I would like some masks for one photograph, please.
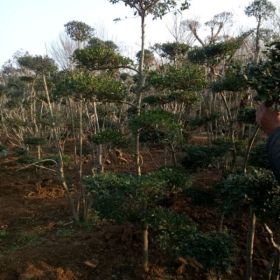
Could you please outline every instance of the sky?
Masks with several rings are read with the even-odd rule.
[[[107,0],[0,0],[0,67],[18,51],[27,51],[33,55],[47,55],[49,47],[58,40],[59,34],[64,31],[64,24],[72,20],[82,21],[96,29],[96,35],[106,40],[112,40],[122,47],[126,55],[132,55],[135,50],[140,48],[140,25],[139,18],[135,18],[131,9],[125,6],[121,3],[113,5]],[[252,1],[248,0],[190,0],[191,8],[183,13],[183,19],[195,19],[204,22],[211,19],[214,15],[228,10],[234,14],[234,29],[239,30],[244,30],[255,25],[254,19],[244,16],[244,8]],[[163,20],[152,21],[150,18],[147,23],[147,47],[157,42],[173,41],[168,29],[172,27],[172,16],[169,15]],[[274,4],[280,6],[280,0],[271,0]],[[122,20],[116,23],[112,20],[116,18],[121,18]]]

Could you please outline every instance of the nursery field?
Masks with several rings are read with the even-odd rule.
[[[0,280],[91,280],[183,279],[190,280],[280,280],[280,174],[278,168],[279,152],[280,102],[280,8],[267,0],[254,0],[244,8],[244,14],[252,19],[255,27],[235,30],[234,15],[227,10],[215,15],[206,22],[183,18],[184,11],[190,8],[189,0],[108,0],[113,5],[122,4],[139,22],[139,51],[128,57],[123,46],[97,35],[95,28],[82,21],[73,20],[64,24],[64,32],[45,57],[19,51],[0,69]],[[173,15],[173,27],[167,29],[172,36],[172,41],[149,44],[146,35],[152,20],[159,20]],[[114,18],[115,23],[129,18]]]
[[[158,248],[155,244],[151,243],[150,262],[149,272],[144,275],[142,269],[142,246],[140,229],[130,224],[119,225],[115,223],[98,221],[91,215],[88,221],[79,225],[73,223],[64,193],[58,181],[45,171],[37,170],[33,167],[22,170],[22,164],[17,163],[17,158],[12,156],[0,160],[0,203],[1,207],[0,218],[0,280],[28,279],[45,280],[98,279],[102,280],[117,279],[217,279],[208,274],[195,259],[173,258]],[[182,195],[171,198],[166,202],[166,206],[180,213],[186,214],[190,219],[196,223],[201,231],[215,231],[219,229],[220,217],[215,204],[209,200],[209,195],[202,198],[203,194],[211,193],[211,189],[220,178],[221,174],[219,170],[212,168],[195,173],[193,181],[194,189],[200,190],[201,198],[189,195]],[[245,266],[247,222],[248,218],[245,214],[226,220],[224,227],[235,237],[239,247],[238,256],[231,272],[225,279],[243,279]],[[260,225],[256,230],[254,264],[254,271],[255,279],[266,279],[267,271],[269,264],[267,260],[271,254],[268,236]],[[163,150],[155,149],[148,152],[143,151],[144,162],[143,171],[147,172],[155,169],[164,164]],[[127,164],[120,161],[107,166],[106,169],[121,172],[130,171]],[[205,137],[193,137],[192,141],[199,145],[205,145]],[[73,173],[73,166],[69,165],[67,169],[68,176],[72,176],[72,181],[78,180]],[[85,168],[91,170],[91,160],[87,158],[85,162]],[[124,157],[131,164],[131,158],[129,154],[124,153]]]

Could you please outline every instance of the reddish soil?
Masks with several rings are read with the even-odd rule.
[[[94,279],[99,280],[121,279],[126,280],[149,279],[153,280],[168,279],[208,279],[198,271],[194,264],[189,262],[186,269],[178,263],[162,253],[152,243],[150,260],[151,264],[150,272],[143,277],[141,266],[141,234],[139,230],[128,225],[123,226],[90,222],[83,225],[77,226],[72,223],[66,200],[58,182],[50,172],[31,169],[18,170],[23,166],[16,163],[16,158],[10,157],[0,160],[0,280],[7,280],[46,280],[81,280]],[[210,207],[194,205],[189,197],[179,197],[171,203],[173,208],[181,212],[186,213],[196,222],[202,231],[218,230],[219,216],[214,206]],[[246,215],[243,217],[237,217],[225,223],[226,228],[237,237],[240,247],[238,264],[234,272],[228,279],[243,279],[246,232]],[[255,263],[256,279],[264,279],[265,271],[269,254],[269,243],[262,229],[257,228]],[[150,153],[143,153],[145,163],[143,170],[148,171],[159,167],[164,161],[163,151],[155,150]],[[194,179],[195,184],[200,187],[207,187],[212,182],[217,180],[220,176],[216,170],[207,170],[196,175]],[[119,171],[133,171],[132,157],[124,155],[128,162],[115,162],[106,167]],[[90,161],[88,161],[84,172],[90,172]],[[73,167],[69,173],[73,173]]]

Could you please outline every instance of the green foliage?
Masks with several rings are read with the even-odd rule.
[[[133,189],[131,182],[134,179],[132,175],[124,174],[105,173],[92,177],[88,177],[84,178],[84,184],[89,192],[92,194],[93,200],[93,205],[94,209],[98,214],[101,218],[110,219],[120,223],[124,222],[129,219],[129,216],[132,212],[133,206],[137,207],[135,202],[135,205],[130,204],[131,200],[131,196],[134,197],[135,195],[135,186]]]
[[[176,121],[173,114],[163,110],[150,110],[148,111],[144,111],[140,116],[136,116],[130,120],[130,126],[133,131],[137,131],[138,129],[151,128],[157,129],[161,129],[164,131],[170,131],[174,129],[178,129],[181,127],[180,126]]]
[[[274,195],[280,189],[271,171],[265,170],[260,169],[260,170],[253,169],[247,174],[232,174],[227,177],[219,186],[223,202],[223,208],[226,213],[232,213],[240,210],[242,206],[247,205],[252,205],[255,211],[261,216],[271,208],[271,203],[270,203],[273,199]]]
[[[0,240],[2,240],[8,237],[8,233],[7,229],[3,228],[4,229],[0,228]]]
[[[190,177],[189,176],[184,169],[176,167],[164,167],[162,168],[161,168],[156,171],[152,172],[152,176],[161,180],[165,181],[167,187],[171,189],[175,188],[186,189],[190,187],[191,183]]]
[[[46,139],[45,138],[37,137],[27,137],[25,138],[24,139],[24,144],[26,145],[30,145],[34,146],[43,145],[47,143]]]
[[[241,68],[241,66],[236,64],[237,65],[231,65],[226,71],[223,77],[216,81],[212,83],[211,87],[213,91],[213,92],[217,92],[228,91],[236,92],[244,90],[248,87],[248,83],[244,77],[243,71]]]
[[[225,233],[221,232],[217,232],[203,233],[198,232],[194,234],[190,234],[183,236],[181,241],[179,244],[179,251],[181,256],[194,258],[202,265],[204,269],[210,271],[214,271],[218,274],[223,274],[229,271],[233,266],[235,262],[236,248],[235,242],[232,237]]]
[[[155,58],[153,52],[147,49],[145,49],[144,52],[144,65],[148,67],[149,66],[155,61]],[[137,52],[136,56],[138,63],[140,63],[141,53],[141,51],[140,51],[138,52]]]
[[[280,42],[275,42],[270,45],[266,52],[267,56],[267,60],[262,61],[257,64],[249,64],[247,68],[247,75],[245,76],[248,80],[249,85],[256,90],[258,95],[258,100],[265,101],[269,104],[280,103]]]
[[[176,100],[174,96],[172,95],[149,95],[151,96],[144,97],[142,101],[144,104],[148,104],[152,106],[164,105],[175,101]]]
[[[6,157],[8,154],[8,150],[6,146],[5,148],[5,146],[0,144],[0,159],[2,157]]]
[[[168,93],[164,95],[151,95],[144,98],[143,97],[143,102],[144,104],[148,104],[151,106],[158,106],[167,104],[173,102],[182,102],[186,104],[187,105],[192,105],[198,101],[198,96],[193,92],[179,90],[177,91],[168,91]]]
[[[58,164],[60,160],[59,155],[50,155],[42,160],[44,160],[44,162],[42,164],[45,166],[49,166],[53,165]],[[62,157],[62,160],[65,166],[69,165],[72,161],[73,162],[72,158],[68,155],[64,154]]]
[[[78,97],[81,95],[85,98],[97,99],[100,101],[116,101],[121,100],[125,97],[126,93],[126,89],[124,85],[120,82],[106,75],[95,76],[88,72],[84,71],[69,71],[67,72],[61,72],[58,76],[56,82],[55,93],[58,95],[70,95]]]
[[[14,152],[15,156],[24,156],[28,155],[28,149],[27,151],[26,147],[18,147],[16,148],[15,148]]]
[[[155,44],[153,48],[158,52],[159,52],[159,55],[164,58],[168,58],[170,60],[174,60],[179,57],[185,57],[190,48],[190,46],[184,43],[174,42],[167,42],[169,43]]]
[[[57,71],[57,67],[55,64],[54,60],[48,57],[49,56],[42,57],[44,56],[38,56],[24,55],[26,56],[18,57],[17,60],[18,64],[22,67],[24,67],[33,71],[36,73],[53,73]]]
[[[90,138],[91,142],[92,142],[98,145],[103,144],[108,144],[110,143],[117,146],[120,145],[127,143],[127,141],[124,135],[120,132],[115,130],[111,130],[107,129],[107,130],[102,131],[91,136]]]
[[[249,165],[259,168],[270,169],[270,165],[267,152],[266,145],[266,144],[261,143],[263,144],[259,144],[252,148],[249,159]]]
[[[104,44],[94,44],[82,49],[78,49],[75,51],[73,56],[79,67],[85,67],[86,69],[93,70],[103,69],[104,70],[112,68],[119,68],[127,66],[132,64],[132,61],[128,58],[124,57],[116,52],[111,46],[108,46],[104,41]]]
[[[189,4],[187,0],[178,1],[174,0],[164,0],[154,1],[150,0],[144,1],[136,0],[108,0],[113,4],[117,3],[122,2],[127,6],[131,8],[135,9],[134,15],[144,16],[148,14],[152,14],[154,19],[160,18],[160,19],[166,14],[173,10],[178,9],[182,11],[189,8]],[[179,6],[179,8],[176,7]]]
[[[192,49],[192,50],[188,52],[188,58],[192,63],[203,64],[207,64],[214,65],[219,63],[222,59],[231,57],[240,47],[243,41],[243,37],[242,36],[236,39],[231,39],[224,42],[220,42],[211,44],[204,47],[196,47]]]
[[[70,21],[64,25],[66,33],[68,34],[71,39],[75,41],[82,42],[88,40],[93,34],[94,29],[90,26],[83,22],[79,21]]]
[[[206,84],[205,79],[205,72],[201,67],[194,65],[189,64],[183,67],[178,68],[171,66],[166,67],[165,72],[161,73],[157,71],[151,71],[148,78],[147,82],[152,86],[160,90],[168,89],[172,90],[195,91],[201,90]]]
[[[204,168],[215,161],[218,158],[224,156],[224,154],[228,152],[229,148],[228,146],[213,145],[211,146],[201,146],[189,145],[185,147],[185,152],[186,154],[182,161],[182,164],[184,168],[193,172],[199,168]]]
[[[270,1],[266,0],[255,0],[251,3],[245,9],[245,14],[250,17],[253,16],[259,21],[261,19],[265,20],[272,16],[275,12],[276,8],[275,7]]]
[[[97,48],[95,47],[104,48],[109,48],[113,50],[113,51],[117,51],[118,49],[118,47],[114,42],[110,41],[104,41],[96,37],[91,38],[88,42],[88,47]]]
[[[217,112],[214,112],[207,116],[203,116],[199,117],[200,116],[194,117],[189,119],[188,122],[191,128],[195,128],[200,127],[204,125],[206,125],[211,122],[213,122],[221,117],[221,114]]]
[[[190,183],[189,177],[180,170],[178,169],[164,168],[141,176],[137,176],[129,174],[102,173],[93,177],[86,177],[84,180],[84,184],[93,197],[93,206],[100,216],[102,218],[113,220],[119,223],[128,222],[136,223],[143,222],[153,210],[167,194],[173,191],[178,191],[187,187]]]
[[[194,224],[186,215],[178,213],[170,209],[159,207],[150,210],[147,214],[145,221],[146,224],[153,228],[156,234],[155,238],[157,242],[161,248],[172,253],[176,251],[175,255],[178,251],[177,245],[180,244],[180,240],[178,237],[182,232],[186,235],[194,234],[196,232],[196,228]]]
[[[23,164],[32,164],[38,161],[38,159],[28,155],[22,155],[24,156],[20,156],[17,160],[18,163]]]
[[[131,129],[135,134],[140,128],[141,134],[145,134],[146,136],[144,139],[149,140],[149,137],[146,137],[150,134],[153,135],[162,143],[168,143],[174,140],[180,136],[181,125],[177,122],[173,114],[162,110],[152,110],[148,111],[144,111],[140,116],[136,115],[130,119],[129,125]]]
[[[238,112],[237,119],[238,122],[240,122],[248,124],[256,124],[256,109],[248,107],[243,107],[245,108],[241,108]]]

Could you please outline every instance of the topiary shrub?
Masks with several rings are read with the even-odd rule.
[[[250,153],[249,161],[249,165],[259,168],[270,169],[270,165],[267,152],[266,144],[262,143],[253,147]]]
[[[9,154],[8,153],[7,147],[4,146],[0,144],[0,159],[1,157],[5,157]]]
[[[229,273],[235,263],[236,250],[236,246],[234,240],[231,236],[226,233],[221,232],[217,232],[203,233],[198,232],[193,234],[185,236],[182,240],[179,246],[179,251],[182,256],[186,257],[190,257],[196,259],[203,267],[203,268],[209,272],[214,272],[215,276],[220,276],[226,273]]]

